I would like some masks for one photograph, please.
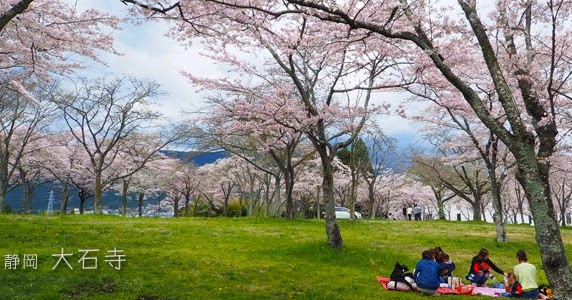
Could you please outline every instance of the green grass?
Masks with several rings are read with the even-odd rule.
[[[294,220],[251,218],[218,218],[144,219],[101,216],[31,216],[1,215],[0,220],[0,254],[38,255],[38,269],[22,269],[21,263],[16,270],[0,269],[0,299],[275,299],[425,299],[415,293],[387,292],[375,280],[376,275],[389,276],[395,262],[401,262],[413,268],[422,250],[441,245],[457,265],[457,276],[465,277],[471,257],[482,247],[490,249],[492,261],[506,270],[511,270],[516,263],[514,256],[518,249],[525,249],[529,254],[530,261],[539,268],[539,284],[547,281],[541,269],[538,248],[534,240],[534,232],[532,226],[516,225],[507,227],[509,243],[499,245],[495,241],[493,225],[484,223],[435,221],[429,222],[379,221],[339,221],[345,243],[342,250],[331,250],[327,245],[323,220]],[[121,270],[114,270],[104,262],[106,251],[115,248],[125,251],[127,261],[123,263]],[[98,268],[94,270],[82,270],[79,260],[79,249],[101,249],[92,255],[98,257]],[[65,253],[74,253],[69,263],[75,268],[71,271],[61,264],[52,271],[57,258],[51,255],[59,253],[62,246]],[[561,233],[571,254],[572,231],[565,229]],[[459,296],[443,296],[442,299],[459,299]],[[476,300],[488,297],[471,297]]]

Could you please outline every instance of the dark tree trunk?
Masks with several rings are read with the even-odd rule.
[[[370,215],[370,219],[375,219],[376,215],[376,206],[374,184],[375,186],[375,180],[370,181],[366,181],[366,182],[368,186],[368,203]]]
[[[96,214],[100,214],[102,213],[102,209],[103,187],[101,170],[96,168],[95,173],[95,180],[94,184],[95,188],[94,201],[94,213]]]
[[[517,166],[518,170],[516,177],[522,186],[527,198],[531,213],[535,223],[536,239],[540,249],[544,269],[547,277],[555,293],[555,299],[572,299],[572,276],[557,221],[555,217],[549,182],[549,167],[548,162],[543,164],[538,162],[535,152],[534,145],[515,145],[515,148],[522,149],[517,158]]]
[[[121,210],[121,214],[122,216],[126,216],[128,197],[127,193],[128,195],[129,182],[124,180],[123,179],[122,189],[122,193],[121,195],[122,199]]]
[[[143,209],[142,209],[144,197],[146,195],[142,192],[139,192],[138,195],[138,213],[139,217],[142,217],[143,213]]]
[[[66,214],[67,212],[67,204],[70,197],[69,192],[68,186],[68,182],[67,181],[62,183],[61,199],[60,208],[60,213],[62,214]]]

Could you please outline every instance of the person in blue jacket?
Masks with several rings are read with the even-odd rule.
[[[417,262],[413,276],[417,285],[418,290],[424,294],[429,295],[438,295],[437,290],[440,285],[439,278],[441,270],[441,265],[434,260],[435,254],[435,250],[425,250],[422,254],[422,259]]]

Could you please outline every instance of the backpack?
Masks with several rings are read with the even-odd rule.
[[[416,290],[406,278],[407,277],[409,277],[413,279],[413,274],[410,272],[406,272],[409,270],[408,267],[397,262],[396,262],[393,270],[390,276],[390,280],[395,282],[395,289],[396,287],[398,282],[401,282],[407,285],[410,289],[410,290],[414,291]]]

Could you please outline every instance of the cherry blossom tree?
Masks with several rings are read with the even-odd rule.
[[[98,51],[107,51],[115,53],[112,47],[113,41],[110,32],[118,28],[118,19],[103,12],[92,9],[85,11],[79,11],[75,5],[69,1],[55,0],[19,0],[17,1],[3,1],[0,5],[0,33],[2,37],[0,44],[0,69],[4,71],[18,70],[24,72],[13,78],[16,84],[20,82],[20,78],[33,74],[46,78],[53,73],[66,74],[81,66],[77,57],[80,56],[98,60]]]
[[[522,188],[514,176],[510,176],[505,184],[503,191],[503,203],[505,214],[512,216],[511,218],[513,223],[526,223],[525,219],[525,215],[529,215],[528,208],[526,202],[526,197]]]
[[[43,166],[49,154],[48,153],[52,145],[51,144],[50,133],[38,131],[36,131],[25,147],[26,150],[24,154],[17,162],[15,175],[18,179],[17,182],[22,192],[21,206],[20,213],[27,214],[31,213],[33,208],[33,202],[35,191],[37,186],[49,182],[50,175],[45,170]]]
[[[384,179],[391,178],[393,174],[391,167],[395,167],[397,162],[389,160],[390,157],[397,157],[396,152],[397,151],[396,147],[397,141],[384,134],[382,129],[375,125],[370,125],[365,128],[364,135],[368,143],[371,163],[371,172],[364,172],[362,175],[365,183],[368,189],[368,211],[372,219],[376,217],[377,213],[376,212],[376,199],[381,197],[376,196],[379,185],[383,186],[387,184]]]
[[[549,182],[550,158],[553,154],[558,132],[556,124],[561,103],[568,101],[570,61],[567,57],[571,45],[569,19],[572,4],[568,1],[497,1],[494,8],[487,11],[480,1],[473,0],[443,1],[419,1],[397,0],[380,2],[374,1],[349,1],[341,3],[332,1],[287,0],[283,1],[221,0],[186,1],[162,3],[134,0],[122,0],[183,20],[196,32],[214,34],[227,30],[216,19],[221,11],[229,16],[228,20],[239,19],[242,25],[258,25],[265,21],[280,22],[296,14],[310,16],[331,24],[322,27],[345,29],[336,26],[341,23],[354,31],[367,33],[380,40],[376,46],[387,45],[387,41],[400,44],[403,58],[413,62],[407,70],[416,73],[422,80],[421,89],[429,82],[448,92],[448,99],[462,99],[475,113],[481,122],[501,140],[515,157],[517,170],[516,175],[526,194],[535,221],[536,239],[540,247],[543,264],[557,299],[570,299],[572,277],[553,207]],[[496,110],[490,110],[488,104],[489,98],[482,89],[493,92]],[[476,75],[474,70],[488,71]],[[260,17],[263,12],[266,18]]]
[[[411,177],[407,174],[402,174],[395,177],[392,183],[392,191],[390,199],[391,202],[386,204],[388,206],[387,211],[393,211],[397,213],[401,213],[401,208],[405,205],[411,206],[416,204],[422,208],[432,206],[434,207],[435,203],[432,190],[429,186],[416,179]]]
[[[146,164],[156,160],[166,160],[165,156],[158,152],[181,137],[176,133],[165,131],[161,133],[142,132],[134,133],[125,138],[112,164],[108,170],[108,174],[103,182],[115,183],[119,186],[116,188],[120,191],[122,200],[121,209],[121,214],[126,216],[127,210],[127,205],[128,193],[135,174],[142,172]]]
[[[464,99],[484,125],[492,131],[507,147],[516,159],[516,175],[526,194],[532,214],[535,220],[536,238],[540,248],[544,267],[557,299],[570,299],[572,276],[554,212],[549,181],[550,159],[554,151],[558,132],[556,124],[558,107],[569,100],[567,93],[569,89],[570,65],[567,55],[571,46],[569,20],[572,4],[567,1],[521,1],[497,1],[495,9],[487,14],[476,0],[458,0],[456,5],[444,1],[435,3],[423,1],[410,2],[406,0],[385,2],[379,5],[375,2],[349,2],[342,5],[303,0],[286,0],[286,7],[267,4],[226,2],[228,6],[266,11],[275,16],[297,12],[337,24],[344,24],[353,29],[361,29],[391,40],[409,42],[425,54],[411,59],[417,63],[416,70],[425,73],[425,80],[439,85],[445,90],[449,90],[451,98]],[[494,93],[496,111],[489,109],[487,96],[478,89],[482,86]],[[484,69],[489,72],[478,76],[468,70]],[[417,56],[413,50],[410,56]]]
[[[553,162],[554,166],[551,171],[551,175],[550,179],[552,192],[554,196],[554,202],[557,209],[558,218],[562,226],[566,226],[567,218],[567,213],[570,214],[570,205],[572,201],[572,185],[569,180],[568,176],[572,170],[572,166],[570,164],[570,156],[562,150],[553,157]]]
[[[376,169],[375,174],[367,178],[363,178],[364,184],[364,188],[362,200],[365,205],[361,206],[367,208],[361,212],[366,212],[372,219],[378,216],[387,217],[393,216],[393,212],[397,206],[396,202],[405,203],[404,199],[397,199],[395,196],[395,191],[401,188],[404,183],[401,179],[402,175],[396,174],[391,168],[380,168],[381,164],[373,168]]]
[[[273,176],[277,187],[281,186],[281,180],[285,180],[286,192],[286,217],[293,218],[293,207],[292,192],[294,185],[295,168],[303,160],[294,158],[294,154],[301,139],[302,133],[299,120],[304,118],[299,116],[302,113],[296,103],[281,91],[278,84],[264,84],[254,88],[246,88],[236,84],[223,83],[215,81],[201,81],[205,84],[211,85],[219,91],[225,91],[225,95],[213,99],[214,109],[207,113],[193,133],[199,144],[215,145],[242,158],[259,170]],[[277,209],[267,205],[266,214],[270,211],[277,213]],[[275,188],[275,198],[280,199],[280,188]]]
[[[358,186],[362,177],[366,177],[366,174],[373,174],[373,170],[371,161],[369,155],[368,147],[362,139],[358,137],[347,147],[338,151],[338,158],[350,168],[351,183],[349,195],[349,201],[348,206],[350,210],[350,218],[355,220],[355,214],[354,214],[357,195]]]
[[[0,81],[0,207],[1,207],[8,191],[21,182],[16,177],[19,167],[21,172],[20,175],[25,175],[24,169],[24,165],[22,161],[25,156],[32,156],[42,147],[40,141],[48,132],[48,128],[53,120],[54,107],[44,99],[41,101],[35,99],[43,99],[51,86],[47,85],[43,90],[37,84],[31,84],[27,85],[26,90],[15,89],[10,82],[11,79],[2,78]],[[30,98],[34,98],[33,102]]]
[[[488,180],[493,207],[493,219],[496,226],[497,242],[506,242],[506,232],[502,215],[501,189],[504,181],[508,174],[507,170],[511,166],[506,164],[508,153],[506,148],[494,133],[479,122],[472,111],[463,106],[452,108],[440,103],[439,91],[435,91],[430,95],[419,95],[424,99],[429,99],[435,103],[428,107],[421,115],[414,118],[428,124],[424,131],[432,131],[433,136],[441,136],[444,129],[451,133],[451,137],[441,143],[440,148],[454,149],[455,147],[463,151],[454,151],[453,156],[446,159],[455,164],[460,164],[476,160],[481,160],[486,168],[488,175]],[[491,101],[490,110],[494,108]]]
[[[50,146],[46,150],[42,166],[47,174],[50,181],[59,186],[60,190],[60,213],[67,214],[67,205],[70,198],[72,190],[76,190],[80,196],[80,213],[83,213],[85,201],[93,195],[91,191],[93,179],[93,171],[90,167],[89,159],[81,146],[69,132],[64,132],[48,136]]]
[[[130,176],[130,182],[128,192],[137,194],[137,208],[139,217],[143,217],[143,203],[145,198],[154,197],[159,197],[164,191],[170,187],[169,182],[173,174],[177,173],[178,168],[183,162],[177,159],[169,158],[158,153],[159,159],[150,160],[144,164],[143,168],[139,171]]]
[[[481,220],[483,216],[483,205],[487,194],[490,190],[489,182],[481,164],[477,161],[469,162],[459,165],[445,163],[441,157],[417,155],[413,157],[414,166],[408,171],[427,185],[432,187],[434,191],[441,191],[435,196],[443,196],[442,186],[454,193],[454,195],[464,200],[471,205],[474,220]],[[453,197],[449,196],[441,199],[436,201],[444,202]]]
[[[165,5],[140,1],[124,1],[124,3],[132,3],[144,13],[151,11],[158,16],[177,21],[173,34],[176,38],[183,41],[198,35],[208,40],[208,44],[215,49],[211,55],[216,59],[234,66],[240,59],[229,51],[230,47],[248,53],[256,53],[262,50],[269,54],[269,59],[265,60],[266,74],[278,72],[289,86],[288,90],[295,92],[299,106],[305,114],[303,131],[321,157],[323,172],[322,194],[325,203],[326,233],[331,247],[339,249],[342,245],[342,239],[338,224],[335,219],[332,162],[338,150],[351,144],[361,129],[371,110],[370,101],[374,90],[404,84],[401,76],[398,81],[385,81],[379,80],[385,72],[391,72],[400,61],[389,59],[388,52],[397,50],[392,47],[382,48],[368,47],[368,36],[356,31],[342,30],[337,26],[324,27],[313,18],[295,16],[272,23],[265,13],[254,10],[247,13],[214,5],[195,6],[187,2],[178,2]],[[191,19],[186,18],[199,11],[205,9],[200,14],[206,18]],[[216,28],[205,24],[218,24]]]
[[[104,177],[104,172],[110,171],[120,153],[127,153],[132,145],[130,139],[141,133],[154,122],[159,120],[160,114],[151,110],[147,109],[148,99],[158,94],[158,87],[155,83],[139,81],[128,78],[120,78],[109,81],[102,79],[90,82],[85,80],[76,86],[76,90],[69,93],[56,96],[54,100],[63,114],[65,124],[77,142],[81,145],[88,156],[94,173],[94,211],[98,214],[102,212],[102,191],[112,182],[118,178],[113,176]],[[162,141],[145,157],[148,159],[170,141]],[[135,168],[126,174],[130,175],[139,168]],[[139,165],[144,164],[145,159]]]

